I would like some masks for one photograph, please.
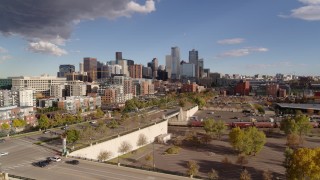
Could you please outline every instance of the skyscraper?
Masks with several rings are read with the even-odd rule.
[[[189,63],[191,63],[195,65],[195,77],[198,78],[199,78],[199,66],[198,59],[199,61],[198,56],[198,51],[194,50],[196,49],[191,49],[193,50],[189,51]]]
[[[203,59],[199,59],[198,62],[198,66],[199,78],[202,78],[204,73],[204,63]]]
[[[142,68],[143,66],[141,64],[139,65],[136,64],[134,65],[129,66],[130,70],[129,69],[130,75],[130,77],[133,78],[142,78]]]
[[[118,63],[118,60],[122,60],[123,59],[122,56],[122,52],[116,52],[115,56],[116,54],[116,63]]]
[[[180,51],[178,47],[172,47],[171,49],[172,65],[172,69],[171,78],[174,79],[180,79]]]
[[[75,67],[74,65],[66,64],[62,64],[64,65],[60,65],[59,68],[59,72],[57,73],[57,77],[65,77],[66,74],[69,73],[75,72]]]
[[[88,74],[88,80],[89,82],[96,81],[97,79],[97,59],[95,58],[86,57],[85,59],[84,57],[84,72],[87,72]]]
[[[157,58],[153,58],[152,63],[152,72],[153,70],[152,75],[155,80],[157,77],[158,63],[158,59]]]
[[[84,64],[83,63],[79,63],[79,73],[82,74],[84,73]]]
[[[166,71],[167,73],[168,71],[168,78],[171,78],[172,70],[172,59],[171,55],[166,55],[166,69],[165,67]]]

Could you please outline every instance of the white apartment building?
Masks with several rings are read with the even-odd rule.
[[[31,107],[36,106],[36,102],[34,90],[32,89],[21,89],[18,91],[19,97],[19,106],[22,107],[28,106]]]
[[[50,76],[46,74],[44,75],[33,77],[24,76],[18,77],[12,77],[12,90],[18,90],[22,88],[30,88],[36,91],[34,92],[36,93],[41,93],[46,96],[50,96],[50,89],[52,85],[63,84],[66,82],[66,78],[58,78],[54,76]]]

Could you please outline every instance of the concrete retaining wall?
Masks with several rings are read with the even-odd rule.
[[[138,149],[137,143],[140,134],[144,134],[147,138],[147,144],[149,144],[153,142],[157,136],[168,133],[168,121],[164,121],[157,124],[139,130],[110,140],[102,143],[93,145],[73,152],[68,155],[72,156],[79,157],[98,160],[98,155],[103,151],[108,151],[112,153],[111,157],[108,159],[112,159],[115,158],[119,155],[123,155],[118,152],[118,150],[122,142],[126,142],[130,144],[132,146],[132,150],[134,150]]]

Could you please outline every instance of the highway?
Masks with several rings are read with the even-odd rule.
[[[49,165],[43,168],[34,166],[31,164],[34,162],[45,159],[56,154],[55,152],[33,144],[23,139],[10,139],[5,142],[0,144],[0,152],[9,152],[8,155],[0,157],[1,169],[7,173],[24,177],[43,180],[82,180],[80,179],[89,180],[129,180],[127,179],[136,180],[165,180],[188,179],[187,178],[152,172],[112,165],[90,161],[80,160],[80,165],[71,165],[64,162],[72,158],[62,158],[62,161],[58,162],[53,162]]]

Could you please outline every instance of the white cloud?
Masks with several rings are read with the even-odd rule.
[[[242,38],[234,38],[232,39],[225,39],[217,41],[218,44],[228,45],[239,44],[244,42],[246,40]]]
[[[63,49],[62,49],[56,45],[52,43],[45,41],[40,41],[36,42],[30,42],[28,47],[28,51],[29,50],[36,53],[51,54],[51,55],[60,56],[68,54],[66,53],[68,52]]]
[[[4,56],[0,56],[0,63],[4,62],[4,61],[12,59],[12,56],[8,55],[2,55]]]
[[[267,52],[268,50],[267,48],[259,47],[261,48],[253,47],[250,47],[246,48],[236,49],[228,51],[222,53],[217,56],[218,58],[235,57],[237,57],[246,56],[255,52]]]
[[[39,3],[35,0],[28,0],[28,2],[23,3],[19,0],[12,0],[8,1],[4,1],[0,3],[1,14],[0,23],[0,34],[9,36],[14,35],[20,36],[30,42],[29,46],[28,48],[34,52],[49,53],[56,55],[61,55],[66,54],[66,51],[57,46],[65,46],[72,33],[75,26],[82,21],[93,20],[101,18],[108,19],[115,19],[121,17],[130,17],[135,14],[147,14],[156,10],[156,1],[152,0],[143,0],[141,1],[133,0],[53,0],[42,1]]]
[[[1,47],[0,48],[0,53],[7,53],[8,52],[5,48]]]
[[[298,1],[305,4],[305,5],[301,7],[291,10],[291,14],[287,15],[279,15],[280,17],[285,18],[291,17],[294,18],[310,21],[316,21],[320,20],[320,0],[300,0]]]
[[[156,10],[155,6],[155,2],[152,0],[147,0],[145,4],[146,5],[141,5],[133,1],[130,1],[127,5],[127,10],[125,11],[131,12],[129,11],[133,12],[144,13],[149,13]]]
[[[299,0],[297,1],[301,2],[305,4],[309,4],[318,5],[320,4],[320,0]]]

